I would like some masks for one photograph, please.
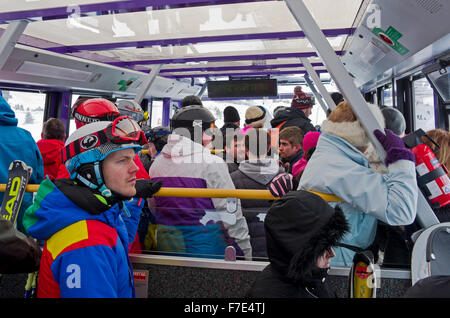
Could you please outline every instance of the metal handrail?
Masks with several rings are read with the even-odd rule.
[[[152,196],[157,197],[190,197],[213,198],[235,198],[244,199],[267,200],[276,200],[280,197],[274,197],[269,190],[236,189],[219,189],[197,188],[185,188],[163,187]],[[309,191],[319,196],[326,201],[333,202],[339,202],[343,200],[333,194],[329,194],[313,191]],[[29,184],[26,188],[26,192],[38,192],[39,184]],[[6,184],[0,184],[0,192],[5,192]]]

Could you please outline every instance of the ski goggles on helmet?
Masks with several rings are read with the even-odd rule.
[[[144,133],[136,121],[128,116],[120,116],[105,128],[82,137],[74,141],[62,149],[62,161],[64,162],[84,152],[98,148],[108,148],[107,143],[121,145],[129,144],[144,145],[147,143]]]
[[[147,143],[144,132],[141,129],[138,123],[134,119],[129,116],[120,116],[114,120],[112,124],[105,129],[105,134],[106,132],[108,138],[110,138],[112,143],[127,143],[131,141],[138,142],[141,146]]]

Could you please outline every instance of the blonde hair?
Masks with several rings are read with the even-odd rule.
[[[328,118],[330,121],[338,123],[345,122],[353,122],[357,120],[357,119],[350,105],[347,101],[342,101],[344,102],[339,103],[336,107],[330,114]]]
[[[437,158],[440,163],[445,165],[449,170],[450,166],[450,132],[440,129],[434,129],[426,132],[428,136],[434,140],[440,147],[439,149],[431,142],[425,137],[422,137],[422,141],[431,148],[436,155]]]
[[[329,133],[344,139],[355,147],[366,147],[369,143],[369,139],[361,124],[353,111],[351,106],[346,100],[337,105],[335,109],[331,112],[327,119],[323,122],[321,128],[322,132]],[[379,124],[384,128],[385,124],[384,118],[379,107],[373,104],[367,104],[371,112]]]

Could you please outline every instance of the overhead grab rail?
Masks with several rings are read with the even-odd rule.
[[[218,189],[196,188],[185,188],[163,187],[152,196],[157,197],[178,197],[225,198],[253,199],[258,200],[276,200],[280,198],[272,196],[269,190],[234,189]],[[319,196],[326,201],[331,202],[339,202],[343,200],[336,196],[331,194],[322,193],[314,191],[309,191]],[[36,184],[29,184],[26,188],[26,192],[37,192],[40,185]],[[0,192],[4,192],[6,188],[6,184],[0,184]]]
[[[302,0],[285,0],[286,4],[307,38],[317,51],[324,63],[328,71],[344,97],[350,104],[354,113],[360,122],[382,161],[384,161],[387,154],[373,133],[375,129],[383,130],[369,109],[364,98],[333,49]],[[417,219],[420,225],[425,228],[440,223],[421,191],[418,192],[417,212]]]
[[[329,110],[333,110],[336,106],[336,105],[328,92],[321,81],[319,76],[315,70],[314,69],[308,58],[300,58],[301,63],[302,63],[306,70],[309,76],[317,87],[323,99],[327,105]],[[327,113],[327,109],[324,109],[325,113]],[[306,76],[305,79],[306,81]]]
[[[142,85],[135,97],[134,101],[140,104],[151,87],[153,83],[160,71],[163,65],[161,65],[163,64],[153,65],[151,71],[145,81]]]
[[[20,20],[18,21],[14,21],[10,23],[0,38],[0,69],[2,69],[5,64],[10,56],[21,35],[22,35],[27,26],[29,22],[26,20]]]
[[[318,102],[325,113],[326,114],[327,114],[328,108],[325,103],[322,97],[315,87],[314,83],[312,81],[308,75],[309,74],[305,74],[304,77],[305,80],[307,84],[311,90],[315,97]]]

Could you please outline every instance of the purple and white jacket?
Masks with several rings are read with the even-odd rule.
[[[152,210],[157,224],[157,238],[158,250],[190,254],[207,254],[210,258],[212,253],[223,259],[225,246],[233,245],[236,249],[237,255],[241,255],[250,260],[252,253],[247,223],[242,213],[240,200],[237,200],[237,210],[233,213],[227,212],[227,200],[223,198],[192,198],[154,197],[156,205]],[[235,189],[226,164],[220,157],[211,154],[209,150],[185,137],[175,134],[171,134],[166,145],[151,166],[149,172],[152,180],[162,180],[165,187],[202,188],[229,189]]]

